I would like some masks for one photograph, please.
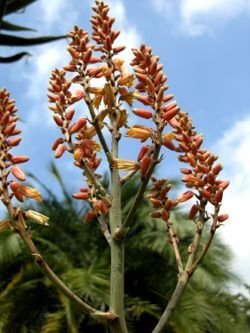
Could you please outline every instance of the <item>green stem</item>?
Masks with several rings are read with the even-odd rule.
[[[178,280],[178,282],[169,302],[160,319],[156,326],[152,332],[153,333],[162,333],[166,332],[166,327],[173,312],[182,295],[185,288],[188,282],[190,277],[188,273],[187,272],[183,272],[180,276]]]
[[[112,333],[127,333],[127,329],[124,314],[124,243],[116,240],[112,237],[110,245],[111,249],[111,267],[110,290],[110,310],[116,314],[118,318],[110,323],[110,329]],[[112,205],[110,211],[110,221],[111,235],[113,236],[115,232],[117,228],[121,228],[121,189],[119,173],[117,169],[113,167],[111,170],[112,200]],[[118,158],[118,149],[119,133],[116,126],[115,115],[112,123],[113,127],[112,138],[112,154],[113,158]]]

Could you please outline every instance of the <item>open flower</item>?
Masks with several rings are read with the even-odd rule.
[[[128,129],[127,134],[126,132],[127,136],[134,138],[139,139],[142,141],[142,142],[147,140],[151,135],[151,130],[144,126],[136,125]]]
[[[43,225],[48,226],[48,222],[49,218],[46,216],[38,212],[31,210],[29,210],[25,212],[25,217],[28,219],[30,219],[38,223]]]
[[[135,162],[130,160],[125,160],[115,159],[114,162],[114,166],[119,169],[122,170],[131,171],[129,170],[134,170],[138,169],[138,163]]]

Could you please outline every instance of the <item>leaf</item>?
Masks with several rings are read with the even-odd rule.
[[[66,36],[44,36],[33,38],[20,37],[6,34],[0,34],[0,45],[9,46],[30,46],[37,45],[54,41],[66,38]]]
[[[7,21],[2,20],[1,24],[1,28],[2,30],[17,31],[37,31],[34,29],[23,26],[17,25]]]
[[[7,0],[7,7],[5,11],[4,15],[6,15],[17,12],[18,11],[23,9],[28,6],[37,1],[38,0]]]
[[[17,61],[21,59],[26,56],[31,56],[31,54],[27,52],[21,52],[19,53],[18,53],[14,55],[7,57],[0,57],[0,63],[9,63]]]

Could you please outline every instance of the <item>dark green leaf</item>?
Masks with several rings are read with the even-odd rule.
[[[1,23],[1,28],[2,30],[17,31],[35,31],[34,29],[23,26],[18,25],[14,24],[10,23],[12,22],[4,21],[4,19]]]
[[[27,52],[20,52],[22,53],[18,53],[12,56],[6,57],[0,57],[0,63],[9,63],[17,61],[26,56],[31,56],[31,54]]]
[[[50,42],[61,39],[66,38],[66,36],[44,36],[33,38],[29,38],[21,37],[10,35],[4,34],[0,34],[0,45],[11,46],[30,46],[37,45]]]
[[[7,3],[7,7],[5,11],[5,15],[7,15],[18,11],[37,1],[38,0],[8,0]]]

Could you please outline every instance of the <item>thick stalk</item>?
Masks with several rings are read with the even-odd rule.
[[[180,276],[178,282],[169,302],[160,319],[157,325],[152,332],[153,333],[164,333],[166,329],[166,327],[173,312],[182,295],[185,288],[189,280],[189,275],[187,272],[183,272]]]
[[[112,168],[111,171],[112,199],[112,205],[110,211],[110,223],[111,233],[112,237],[110,245],[111,249],[111,267],[110,290],[110,310],[116,314],[118,318],[110,323],[110,329],[112,333],[126,333],[127,329],[124,314],[124,245],[123,241],[117,241],[113,236],[116,229],[121,227],[121,189],[119,173],[116,168]],[[112,154],[113,158],[118,158],[118,149],[119,133],[116,129],[116,124],[114,119],[113,123],[112,142]]]

